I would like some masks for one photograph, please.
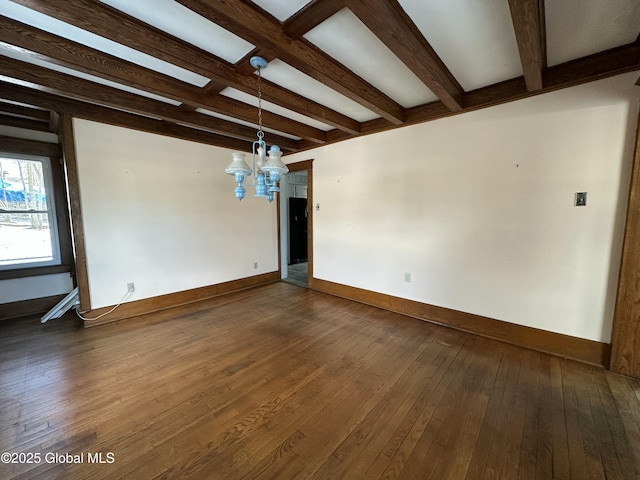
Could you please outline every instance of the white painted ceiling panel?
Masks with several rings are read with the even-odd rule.
[[[235,63],[246,55],[254,48],[252,44],[199,15],[173,0],[99,0],[102,2],[161,30],[185,41],[223,59],[231,63]]]
[[[343,9],[304,35],[305,38],[369,83],[404,107],[408,108],[437,100],[436,95],[427,87],[348,9]]]
[[[203,76],[125,46],[37,12],[7,0],[0,0],[0,12],[5,16],[48,32],[68,39],[114,56],[131,62],[188,83],[201,87],[207,84],[211,80]]]
[[[263,99],[262,104],[262,109],[268,111],[305,124],[325,131],[333,130],[333,127],[324,123],[315,120],[274,104]],[[220,94],[247,104],[257,107],[258,105],[258,97],[250,95],[233,88],[229,87],[221,91]],[[259,112],[256,109],[256,119]]]
[[[547,44],[547,61],[549,67],[599,52],[634,42],[640,31],[640,0],[546,0],[545,5]]]
[[[427,40],[464,89],[468,91],[522,75],[522,68],[507,0],[432,0],[426,1],[398,0],[402,7],[411,18]]]
[[[40,66],[55,71],[100,84],[138,95],[148,98],[161,101],[176,106],[181,105],[182,102],[164,97],[145,91],[88,74],[36,58],[30,55],[25,53],[19,48],[0,42],[0,55],[23,61],[30,64]]]
[[[275,60],[270,62],[267,68],[261,71],[262,77],[285,88],[349,117],[361,122],[367,121],[378,117],[378,115],[300,71],[279,60]]]
[[[256,129],[256,134],[257,134],[259,127],[257,123],[252,123],[237,119],[233,117],[222,114],[205,109],[201,108],[197,108],[196,112],[200,113],[224,120],[227,120],[242,125],[251,127]],[[300,140],[301,137],[294,136],[289,134],[266,127],[262,127],[264,131],[276,134],[288,138],[295,140]],[[268,146],[273,144],[273,142],[269,140],[268,135],[265,135],[264,139]],[[256,138],[257,141],[257,135]]]
[[[279,20],[282,21],[286,20],[310,2],[312,0],[253,0],[253,3],[257,5],[270,14]]]

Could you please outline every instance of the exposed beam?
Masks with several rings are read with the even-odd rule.
[[[280,23],[257,8],[240,0],[230,0],[222,2],[215,0],[176,0],[180,3],[206,18],[233,32],[248,41],[274,53],[285,62],[397,125],[404,122],[403,108],[377,89],[307,42],[292,39],[286,36]]]
[[[7,136],[0,136],[0,151],[7,153],[13,153],[28,154],[52,157],[56,157],[60,155],[60,145],[58,144],[39,141],[28,139],[24,139]]]
[[[293,39],[298,39],[306,33],[345,7],[347,0],[313,0],[291,17],[284,22],[284,31],[287,36]]]
[[[18,117],[11,115],[0,114],[0,125],[8,126],[32,130],[49,132],[49,124],[36,120],[29,119]]]
[[[139,21],[121,12],[95,0],[67,0],[63,2],[53,2],[42,0],[12,0],[16,3],[116,42],[125,45],[206,77],[218,83],[231,86],[246,93],[254,95],[257,90],[257,80],[254,75],[244,75],[236,71],[232,65],[198,48]],[[360,127],[359,122],[274,84],[263,82],[263,95],[266,100],[350,133],[358,133]]]
[[[216,73],[217,69],[231,70],[231,65],[179,39],[154,28],[107,5],[95,0],[66,0],[62,2],[54,2],[43,0],[14,0],[14,2],[85,30],[154,56],[173,64],[210,78],[221,78],[220,73]]]
[[[233,110],[223,108],[229,104],[222,102],[208,102],[213,97],[202,94],[202,89],[93,49],[34,28],[16,21],[0,16],[0,40],[20,47],[24,53],[32,57],[140,89],[198,107],[216,111],[223,114],[233,116]],[[276,114],[269,114],[264,117],[265,125],[279,131],[283,131],[319,143],[324,142],[324,132],[304,124]],[[245,121],[255,121],[256,115],[254,111],[252,116],[245,115],[238,117]]]
[[[326,140],[326,133],[322,130],[295,121],[268,111],[263,109],[262,114],[263,122],[265,126],[272,126],[277,130],[299,136],[317,144],[323,144]],[[202,103],[207,105],[205,108],[210,108],[214,110],[254,124],[258,124],[258,112],[256,107],[233,99],[222,95],[204,97]]]
[[[251,142],[212,133],[201,130],[173,124],[166,122],[84,102],[6,82],[0,81],[0,89],[4,97],[13,101],[32,104],[37,106],[93,121],[170,136],[187,140],[238,150],[251,151]],[[5,144],[1,138],[0,144]]]
[[[510,102],[578,85],[628,72],[640,70],[640,47],[634,43],[548,68],[545,74],[544,88],[531,92],[527,90],[524,77],[520,77],[465,93],[464,101],[465,108],[461,111],[452,112],[440,101],[414,107],[406,110],[406,125],[418,124]],[[362,123],[362,135],[375,133],[392,129],[398,127],[383,119],[376,119]],[[343,132],[333,129],[327,133],[327,143],[339,142],[350,137]],[[306,140],[302,140],[297,143],[300,150],[312,148],[316,146]]]
[[[359,134],[361,126],[359,122],[345,115],[327,108],[302,96],[280,87],[273,83],[262,78],[261,85],[263,99],[313,119],[332,126],[349,134]],[[258,88],[257,76],[251,75],[245,79],[243,86],[237,83],[229,85],[251,95],[256,95]],[[243,87],[247,83],[252,84],[251,88]]]
[[[255,138],[255,129],[195,112],[188,112],[177,107],[160,101],[151,99],[50,70],[45,68],[5,57],[0,59],[0,74],[9,77],[33,83],[57,93],[74,98],[122,110],[159,118],[173,122],[250,141]],[[288,138],[271,134],[271,142],[279,145],[284,150],[291,150],[296,148],[296,142]]]
[[[546,67],[546,40],[544,20],[544,5],[543,0],[509,0],[510,9],[524,75],[528,91],[535,91],[543,88],[543,72]]]
[[[551,88],[562,88],[608,77],[617,74],[633,71],[640,69],[640,46],[636,43],[615,48],[548,68],[544,74],[544,90]]]
[[[49,122],[50,115],[48,111],[33,108],[4,102],[2,102],[0,97],[0,112],[14,115],[29,119],[38,120],[44,122]]]
[[[425,84],[451,111],[458,111],[462,109],[463,89],[396,0],[369,0],[365,2],[358,0],[351,0],[348,2],[350,10]]]
[[[123,84],[131,87],[140,88],[155,94],[181,100],[195,97],[197,88],[187,83],[175,79],[86,46],[8,18],[0,16],[0,41],[20,48],[24,54],[35,58]]]

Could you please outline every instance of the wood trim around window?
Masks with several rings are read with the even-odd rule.
[[[0,280],[72,272],[74,267],[73,249],[67,203],[67,193],[60,144],[28,139],[0,136],[0,142],[2,152],[9,154],[31,155],[37,157],[49,157],[54,195],[54,209],[56,217],[58,241],[60,250],[60,265],[50,265],[39,267],[29,267],[9,269],[0,271]]]

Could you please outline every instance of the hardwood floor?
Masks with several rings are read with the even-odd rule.
[[[301,263],[288,265],[288,275],[286,279],[283,279],[283,281],[296,285],[307,288],[308,286],[308,262]]]
[[[0,452],[40,454],[39,464],[0,464],[1,479],[117,479],[189,478],[198,479],[511,479],[640,479],[640,383],[604,370],[441,327],[281,282],[113,324],[84,329],[72,315],[40,326],[37,318],[0,322]],[[83,455],[79,464],[64,464],[54,454]],[[92,463],[100,452],[104,463]]]

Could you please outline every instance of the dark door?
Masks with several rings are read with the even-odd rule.
[[[290,264],[294,264],[308,261],[307,246],[307,199],[303,198],[289,198],[289,252]]]

